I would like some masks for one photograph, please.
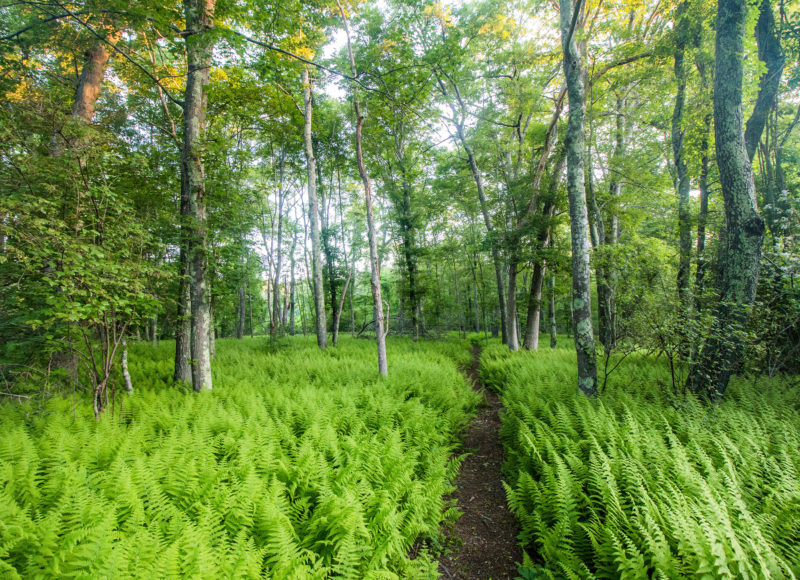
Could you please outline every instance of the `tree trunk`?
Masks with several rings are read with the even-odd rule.
[[[283,190],[283,162],[282,160],[280,171],[281,174],[278,195],[278,221],[277,232],[275,270],[273,279],[272,312],[270,329],[270,333],[273,339],[282,320],[281,309],[280,276],[281,276],[283,255],[282,247],[283,237],[283,216],[285,193]]]
[[[550,335],[550,346],[552,350],[557,347],[557,323],[555,301],[555,293],[556,279],[553,274],[550,278],[549,315]]]
[[[72,116],[81,120],[87,124],[91,124],[104,79],[105,73],[109,59],[109,55],[104,42],[99,41],[84,53],[84,63],[76,90],[73,105]],[[50,140],[50,154],[55,157],[64,154],[66,144],[63,138],[55,133]],[[109,41],[113,42],[117,35],[113,35]]]
[[[253,318],[252,309],[252,296],[249,292],[247,295],[248,307],[249,328],[249,332],[251,339],[254,338]]]
[[[747,122],[744,138],[748,159],[752,162],[760,140],[768,119],[770,110],[775,106],[785,61],[779,38],[776,34],[773,10],[770,0],[760,0],[759,7],[759,15],[755,30],[759,59],[765,63],[767,70],[760,78],[759,91],[756,103],[750,117]]]
[[[571,232],[573,282],[572,287],[573,328],[577,358],[579,391],[587,395],[595,395],[597,391],[596,355],[592,321],[589,252],[589,228],[586,202],[584,156],[584,87],[581,60],[574,37],[578,30],[579,13],[573,18],[573,0],[560,0],[563,62],[569,97],[569,117],[565,139],[568,166],[567,177]]]
[[[128,363],[128,352],[127,341],[124,337],[122,340],[121,367],[126,392],[132,393],[134,389],[133,389],[131,377],[129,372]]]
[[[236,339],[243,339],[245,328],[246,306],[246,295],[244,285],[240,285],[238,290],[239,296],[239,305],[238,310],[239,318],[237,326],[236,335]]]
[[[376,336],[379,374],[384,377],[388,375],[388,366],[387,362],[380,277],[380,268],[377,244],[377,239],[373,211],[371,184],[370,179],[364,164],[362,146],[362,137],[364,117],[362,113],[357,88],[354,96],[353,103],[356,120],[356,146],[357,162],[365,193],[371,273],[371,286],[374,306],[373,311]],[[354,77],[358,76],[353,55],[348,22],[340,2],[337,0],[347,36],[347,44],[351,70]]]
[[[344,307],[344,303],[351,277],[352,272],[349,271],[341,294],[339,298],[338,306],[335,311],[332,330],[333,334],[332,339],[334,348],[338,345],[338,340],[340,321],[342,313]]]
[[[478,285],[476,271],[476,260],[471,260],[473,283],[472,287],[473,293],[474,321],[474,327],[476,333],[480,333],[480,316],[478,300]]]
[[[709,190],[708,182],[709,166],[709,135],[711,127],[711,115],[707,114],[704,119],[704,130],[700,145],[701,167],[699,178],[700,204],[698,216],[697,239],[697,260],[695,280],[695,308],[699,312],[702,305],[702,297],[705,287],[706,258],[705,254],[706,236],[706,229],[708,218]]]
[[[327,346],[327,326],[322,271],[319,213],[319,205],[316,188],[316,173],[314,152],[312,140],[312,87],[307,67],[303,72],[304,100],[305,107],[304,112],[305,121],[304,126],[304,139],[307,164],[309,207],[308,212],[311,229],[313,281],[312,289],[316,308],[316,331],[318,347],[324,350]]]
[[[519,344],[516,321],[517,319],[517,288],[518,258],[513,251],[509,259],[508,276],[508,297],[506,305],[506,318],[507,345],[510,351],[519,351]]]
[[[687,5],[685,1],[678,6],[676,17],[674,60],[674,73],[677,83],[677,90],[671,123],[671,132],[674,161],[677,173],[679,248],[679,265],[677,279],[677,290],[679,300],[684,317],[688,316],[689,302],[689,283],[691,259],[691,229],[689,205],[690,201],[690,180],[685,156],[683,120],[686,84],[685,58],[686,38],[688,28],[686,16]]]
[[[207,98],[206,89],[209,79],[213,48],[213,40],[207,31],[213,27],[214,0],[183,0],[186,25],[185,39],[187,56],[187,76],[184,103],[184,130],[181,167],[186,179],[188,194],[188,211],[191,227],[190,259],[192,267],[191,286],[192,335],[192,382],[195,391],[210,390],[212,386],[210,341],[209,336],[212,324],[208,275],[209,262],[205,180],[202,154]]]
[[[296,317],[295,313],[296,305],[296,279],[295,272],[296,260],[295,255],[297,240],[296,232],[293,234],[291,250],[290,297],[289,310],[290,308],[289,323],[289,329],[290,335],[294,335],[296,330],[295,327],[295,321]]]
[[[720,261],[720,301],[716,308],[711,332],[704,345],[697,364],[692,368],[687,383],[693,391],[718,399],[724,396],[733,368],[743,361],[743,335],[757,287],[761,253],[765,224],[757,210],[753,175],[745,140],[742,109],[743,47],[747,16],[747,3],[743,0],[719,0],[717,17],[716,62],[714,97],[715,143],[727,224],[727,235],[724,260]]]
[[[158,316],[152,316],[150,321],[151,325],[151,333],[153,347],[158,345]]]
[[[543,284],[546,271],[546,260],[541,256],[535,264],[531,281],[524,347],[528,350],[538,350],[539,333],[541,314],[541,303]],[[556,198],[558,194],[558,188],[564,168],[566,159],[566,151],[562,147],[557,153],[547,192],[541,212],[543,218],[547,221],[541,225],[537,237],[537,250],[542,251],[549,247],[552,224],[550,220],[554,217],[556,206]]]

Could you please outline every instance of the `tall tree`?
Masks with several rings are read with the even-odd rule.
[[[380,270],[375,223],[373,210],[372,189],[371,181],[365,166],[362,146],[364,118],[359,97],[358,89],[354,87],[353,104],[356,120],[355,138],[357,163],[363,186],[365,195],[368,240],[371,275],[371,286],[373,301],[373,312],[376,337],[379,374],[384,377],[388,375],[388,368],[384,327],[383,304],[381,292]],[[344,25],[347,41],[347,47],[351,71],[353,78],[358,79],[358,74],[354,58],[348,21],[341,3],[337,1]]]
[[[191,271],[191,335],[192,383],[195,391],[212,389],[210,340],[211,324],[211,296],[208,277],[209,260],[205,179],[203,157],[203,140],[206,122],[207,86],[209,82],[213,48],[213,37],[209,32],[213,26],[215,0],[184,0],[184,12],[186,24],[185,36],[187,59],[187,77],[184,101],[183,142],[181,165],[188,197],[188,215],[191,233],[189,240]]]
[[[567,154],[567,184],[570,218],[572,253],[572,288],[573,334],[577,354],[579,391],[587,395],[595,395],[597,391],[597,370],[596,353],[593,329],[590,278],[588,213],[586,202],[584,156],[584,118],[585,114],[584,87],[582,64],[575,37],[582,27],[582,0],[560,0],[560,20],[564,71],[568,93],[569,115],[565,139],[565,147]]]
[[[717,15],[716,58],[714,89],[714,115],[717,162],[720,174],[727,229],[719,275],[720,300],[714,312],[714,322],[699,357],[688,378],[688,385],[695,392],[706,394],[713,398],[721,398],[726,391],[731,374],[743,355],[743,334],[758,283],[762,242],[766,225],[757,210],[753,173],[746,144],[742,106],[742,96],[744,41],[747,16],[747,2],[743,0],[719,0]]]
[[[316,312],[316,325],[317,343],[320,349],[327,349],[327,327],[324,292],[322,273],[323,268],[321,252],[319,203],[317,195],[316,180],[317,176],[312,135],[313,108],[312,97],[312,87],[308,68],[304,68],[303,73],[304,107],[304,140],[307,165],[308,211],[311,233],[313,281],[312,287]]]

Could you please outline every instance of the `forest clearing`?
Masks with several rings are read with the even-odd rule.
[[[334,0],[129,2],[9,0],[0,4],[0,578],[523,579],[797,578],[800,574],[800,23],[800,3],[786,0]]]

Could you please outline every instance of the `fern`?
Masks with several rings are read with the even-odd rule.
[[[454,518],[452,506],[444,501],[458,468],[455,443],[478,400],[456,366],[471,359],[465,345],[397,340],[390,346],[392,377],[378,381],[369,344],[342,336],[339,348],[320,353],[313,341],[297,337],[288,348],[267,353],[267,340],[218,341],[214,392],[197,395],[170,386],[172,345],[131,344],[130,367],[137,393],[124,399],[125,416],[108,414],[95,421],[89,401],[53,398],[42,414],[29,414],[19,405],[0,406],[0,577],[172,577],[375,578],[428,578],[436,576],[437,564],[424,552],[412,561],[407,554],[416,541],[436,536],[443,518]]]
[[[659,362],[640,357],[617,372],[618,387],[611,383],[600,400],[594,401],[575,395],[574,354],[567,349],[537,353],[511,353],[499,347],[490,347],[482,353],[482,375],[487,385],[501,392],[506,408],[501,434],[506,447],[509,505],[520,521],[522,541],[551,577],[654,578],[706,577],[711,578],[796,578],[800,573],[800,417],[797,393],[776,383],[747,384],[743,379],[731,386],[729,399],[712,408],[690,399],[676,403],[655,387],[667,371]]]

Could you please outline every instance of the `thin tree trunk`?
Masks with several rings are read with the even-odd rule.
[[[376,232],[374,219],[370,178],[364,164],[362,146],[362,136],[364,119],[357,90],[355,91],[353,103],[356,120],[356,150],[359,173],[361,177],[365,194],[371,273],[371,286],[374,306],[373,310],[376,335],[379,374],[384,377],[388,375],[383,313],[380,278],[380,267],[378,253]],[[354,77],[358,76],[353,55],[348,22],[340,2],[337,0],[347,36],[347,44],[351,70]]]
[[[550,342],[551,350],[557,347],[557,323],[555,299],[555,295],[556,279],[554,275],[551,275],[550,280],[549,307]]]
[[[251,339],[254,337],[253,319],[252,308],[252,296],[249,292],[247,295],[248,307],[249,328],[249,332]]]
[[[327,346],[327,326],[323,285],[319,215],[319,205],[316,188],[316,164],[312,140],[312,87],[307,67],[303,72],[304,100],[305,109],[304,138],[307,167],[309,205],[308,212],[311,229],[312,249],[313,284],[312,288],[316,310],[316,330],[318,347],[324,350]]]
[[[207,98],[206,89],[209,79],[213,48],[213,40],[207,31],[213,27],[214,0],[183,0],[186,23],[185,39],[187,56],[187,76],[184,103],[184,133],[181,166],[186,178],[189,201],[189,214],[192,224],[190,251],[192,270],[191,284],[193,387],[195,391],[210,390],[212,386],[210,341],[209,337],[212,325],[208,271],[209,262],[205,180],[202,154]]]
[[[684,0],[678,7],[676,17],[674,60],[674,73],[677,83],[677,90],[671,123],[672,147],[677,176],[679,243],[679,265],[677,279],[677,291],[684,317],[688,315],[689,303],[689,283],[691,259],[691,230],[689,206],[690,180],[685,156],[683,120],[686,84],[685,58],[686,38],[688,27],[685,14],[688,6]]]
[[[472,289],[473,291],[474,316],[475,332],[480,334],[480,316],[478,300],[478,286],[476,270],[476,259],[470,259],[473,281]]]
[[[543,284],[546,271],[546,260],[541,256],[535,264],[531,282],[528,307],[528,313],[524,346],[526,350],[538,350]],[[551,221],[555,213],[559,185],[566,161],[566,152],[564,148],[560,148],[557,154],[554,166],[551,175],[547,193],[541,213],[546,222],[541,225],[537,237],[537,249],[543,251],[549,247],[552,226]]]
[[[719,0],[717,18],[716,63],[714,95],[715,143],[727,224],[727,235],[724,261],[720,262],[720,301],[716,307],[711,332],[704,345],[697,364],[692,368],[687,382],[692,391],[709,395],[713,400],[723,397],[733,370],[743,360],[743,333],[756,292],[765,224],[757,209],[753,176],[745,140],[742,106],[743,56],[747,14],[746,0]]]
[[[339,298],[339,302],[334,315],[333,328],[332,330],[333,334],[332,339],[334,348],[338,345],[339,326],[342,313],[344,307],[344,303],[351,277],[352,272],[349,271],[341,294]]]
[[[560,0],[561,31],[564,69],[569,95],[569,117],[565,139],[568,166],[567,179],[570,214],[573,282],[572,287],[573,329],[577,358],[579,391],[587,395],[595,395],[597,391],[596,355],[592,321],[589,252],[589,227],[586,203],[584,158],[584,88],[582,66],[574,35],[580,33],[580,14],[573,15],[574,6],[572,0]]]
[[[708,180],[709,168],[709,135],[711,127],[711,114],[704,117],[704,130],[700,145],[701,167],[699,178],[700,204],[698,216],[697,239],[697,260],[695,280],[695,309],[700,312],[702,304],[702,296],[705,290],[706,253],[705,249],[706,243],[706,229],[708,218],[709,192]]]
[[[131,393],[133,392],[132,380],[129,372],[128,363],[128,350],[127,341],[124,337],[122,340],[121,367],[126,392]]]
[[[153,347],[158,345],[158,316],[152,316],[150,321],[151,323],[151,333]]]
[[[274,337],[283,318],[281,314],[281,306],[280,277],[282,272],[283,256],[283,217],[285,197],[285,192],[283,186],[283,176],[286,154],[284,149],[281,155],[281,159],[279,164],[278,195],[277,234],[275,268],[273,280],[272,311],[270,330],[271,337]]]
[[[179,282],[176,328],[176,346],[173,378],[174,382],[181,382],[192,385],[191,353],[191,297],[190,280],[191,272],[188,258],[190,238],[188,232],[188,209],[186,214],[183,210],[184,201],[182,192],[182,219],[186,221],[181,224],[182,238],[179,261],[181,272]],[[186,201],[188,205],[188,194]]]
[[[243,339],[245,328],[246,306],[246,295],[244,285],[240,285],[238,290],[239,298],[239,303],[238,312],[239,316],[236,333],[236,339]]]
[[[290,335],[295,335],[295,322],[296,314],[295,316],[296,304],[296,275],[295,277],[296,260],[295,256],[297,240],[296,232],[293,233],[291,250],[290,293],[290,302],[289,306],[290,310],[289,323],[289,329]]]

